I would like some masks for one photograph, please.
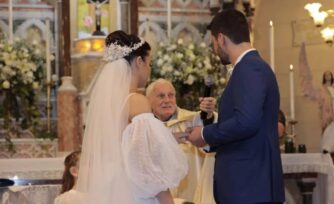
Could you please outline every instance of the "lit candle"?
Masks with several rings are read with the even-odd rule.
[[[47,83],[50,83],[51,81],[51,68],[50,51],[50,23],[49,19],[46,19],[46,23],[45,27],[46,31],[45,34],[46,32],[46,79]]]
[[[173,0],[168,0],[167,3],[167,35],[169,40],[171,37],[172,22],[171,21],[171,9],[172,11],[171,6],[171,1]]]
[[[13,42],[13,4],[12,0],[9,0],[8,2],[9,6],[8,4],[9,14],[9,20],[8,18],[9,24],[8,22],[9,28],[9,42],[13,43],[11,42]]]
[[[270,53],[270,65],[273,71],[275,72],[275,61],[274,44],[274,26],[272,21],[270,21],[269,26],[270,24],[269,33],[269,37]]]
[[[293,66],[291,63],[289,73],[290,89],[290,110],[291,120],[295,120],[295,110],[294,93],[294,77]]]

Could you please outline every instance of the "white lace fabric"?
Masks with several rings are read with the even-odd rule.
[[[135,197],[140,198],[151,198],[160,192],[177,186],[181,180],[187,173],[188,170],[187,159],[185,155],[179,147],[171,132],[164,126],[162,122],[155,118],[152,113],[144,113],[135,116],[130,124],[126,128],[123,133],[122,142],[122,146],[125,164],[125,169],[132,185]]]

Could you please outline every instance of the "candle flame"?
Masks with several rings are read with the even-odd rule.
[[[290,71],[293,71],[293,66],[294,65],[290,64]]]
[[[273,26],[273,21],[269,20],[271,21],[269,22],[270,26]]]

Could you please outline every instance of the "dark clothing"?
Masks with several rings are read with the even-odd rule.
[[[217,204],[243,204],[247,203],[276,202],[280,203],[284,201],[284,191],[282,167],[280,154],[277,128],[279,107],[279,91],[276,79],[274,73],[268,65],[259,55],[257,51],[250,51],[236,65],[221,98],[219,105],[219,110],[218,123],[205,126],[203,132],[203,136],[205,140],[216,152],[216,157],[214,173],[214,194]]]

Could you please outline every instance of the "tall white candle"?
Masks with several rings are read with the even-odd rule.
[[[291,120],[295,120],[295,110],[294,93],[294,75],[293,66],[291,63],[290,67],[289,72],[290,91],[290,116]]]
[[[255,8],[256,4],[255,5],[255,0],[250,0],[250,4],[251,8]]]
[[[217,0],[210,0],[210,7],[219,7],[220,5],[219,1]]]
[[[8,5],[9,3],[8,7],[9,17],[8,21],[9,33],[9,42],[11,42],[12,44],[13,40],[13,4],[12,0],[8,0]]]
[[[269,33],[269,37],[270,53],[270,65],[273,71],[275,72],[275,61],[274,44],[274,28],[273,21],[270,21],[269,26],[270,24]]]
[[[121,7],[120,0],[118,0],[116,1],[117,7],[117,29],[121,30],[122,26],[120,25],[122,24],[121,19]]]
[[[173,0],[167,0],[167,36],[169,40],[171,37],[172,24],[171,15],[172,11],[171,13],[172,9],[171,6],[172,2],[171,1]]]
[[[51,81],[51,67],[50,50],[50,23],[49,19],[46,19],[46,23],[45,27],[46,31],[45,30],[46,36],[46,79],[47,83],[50,83]]]
[[[149,25],[150,24],[149,19],[146,19],[145,33],[145,37],[146,35],[147,37],[150,30]]]

